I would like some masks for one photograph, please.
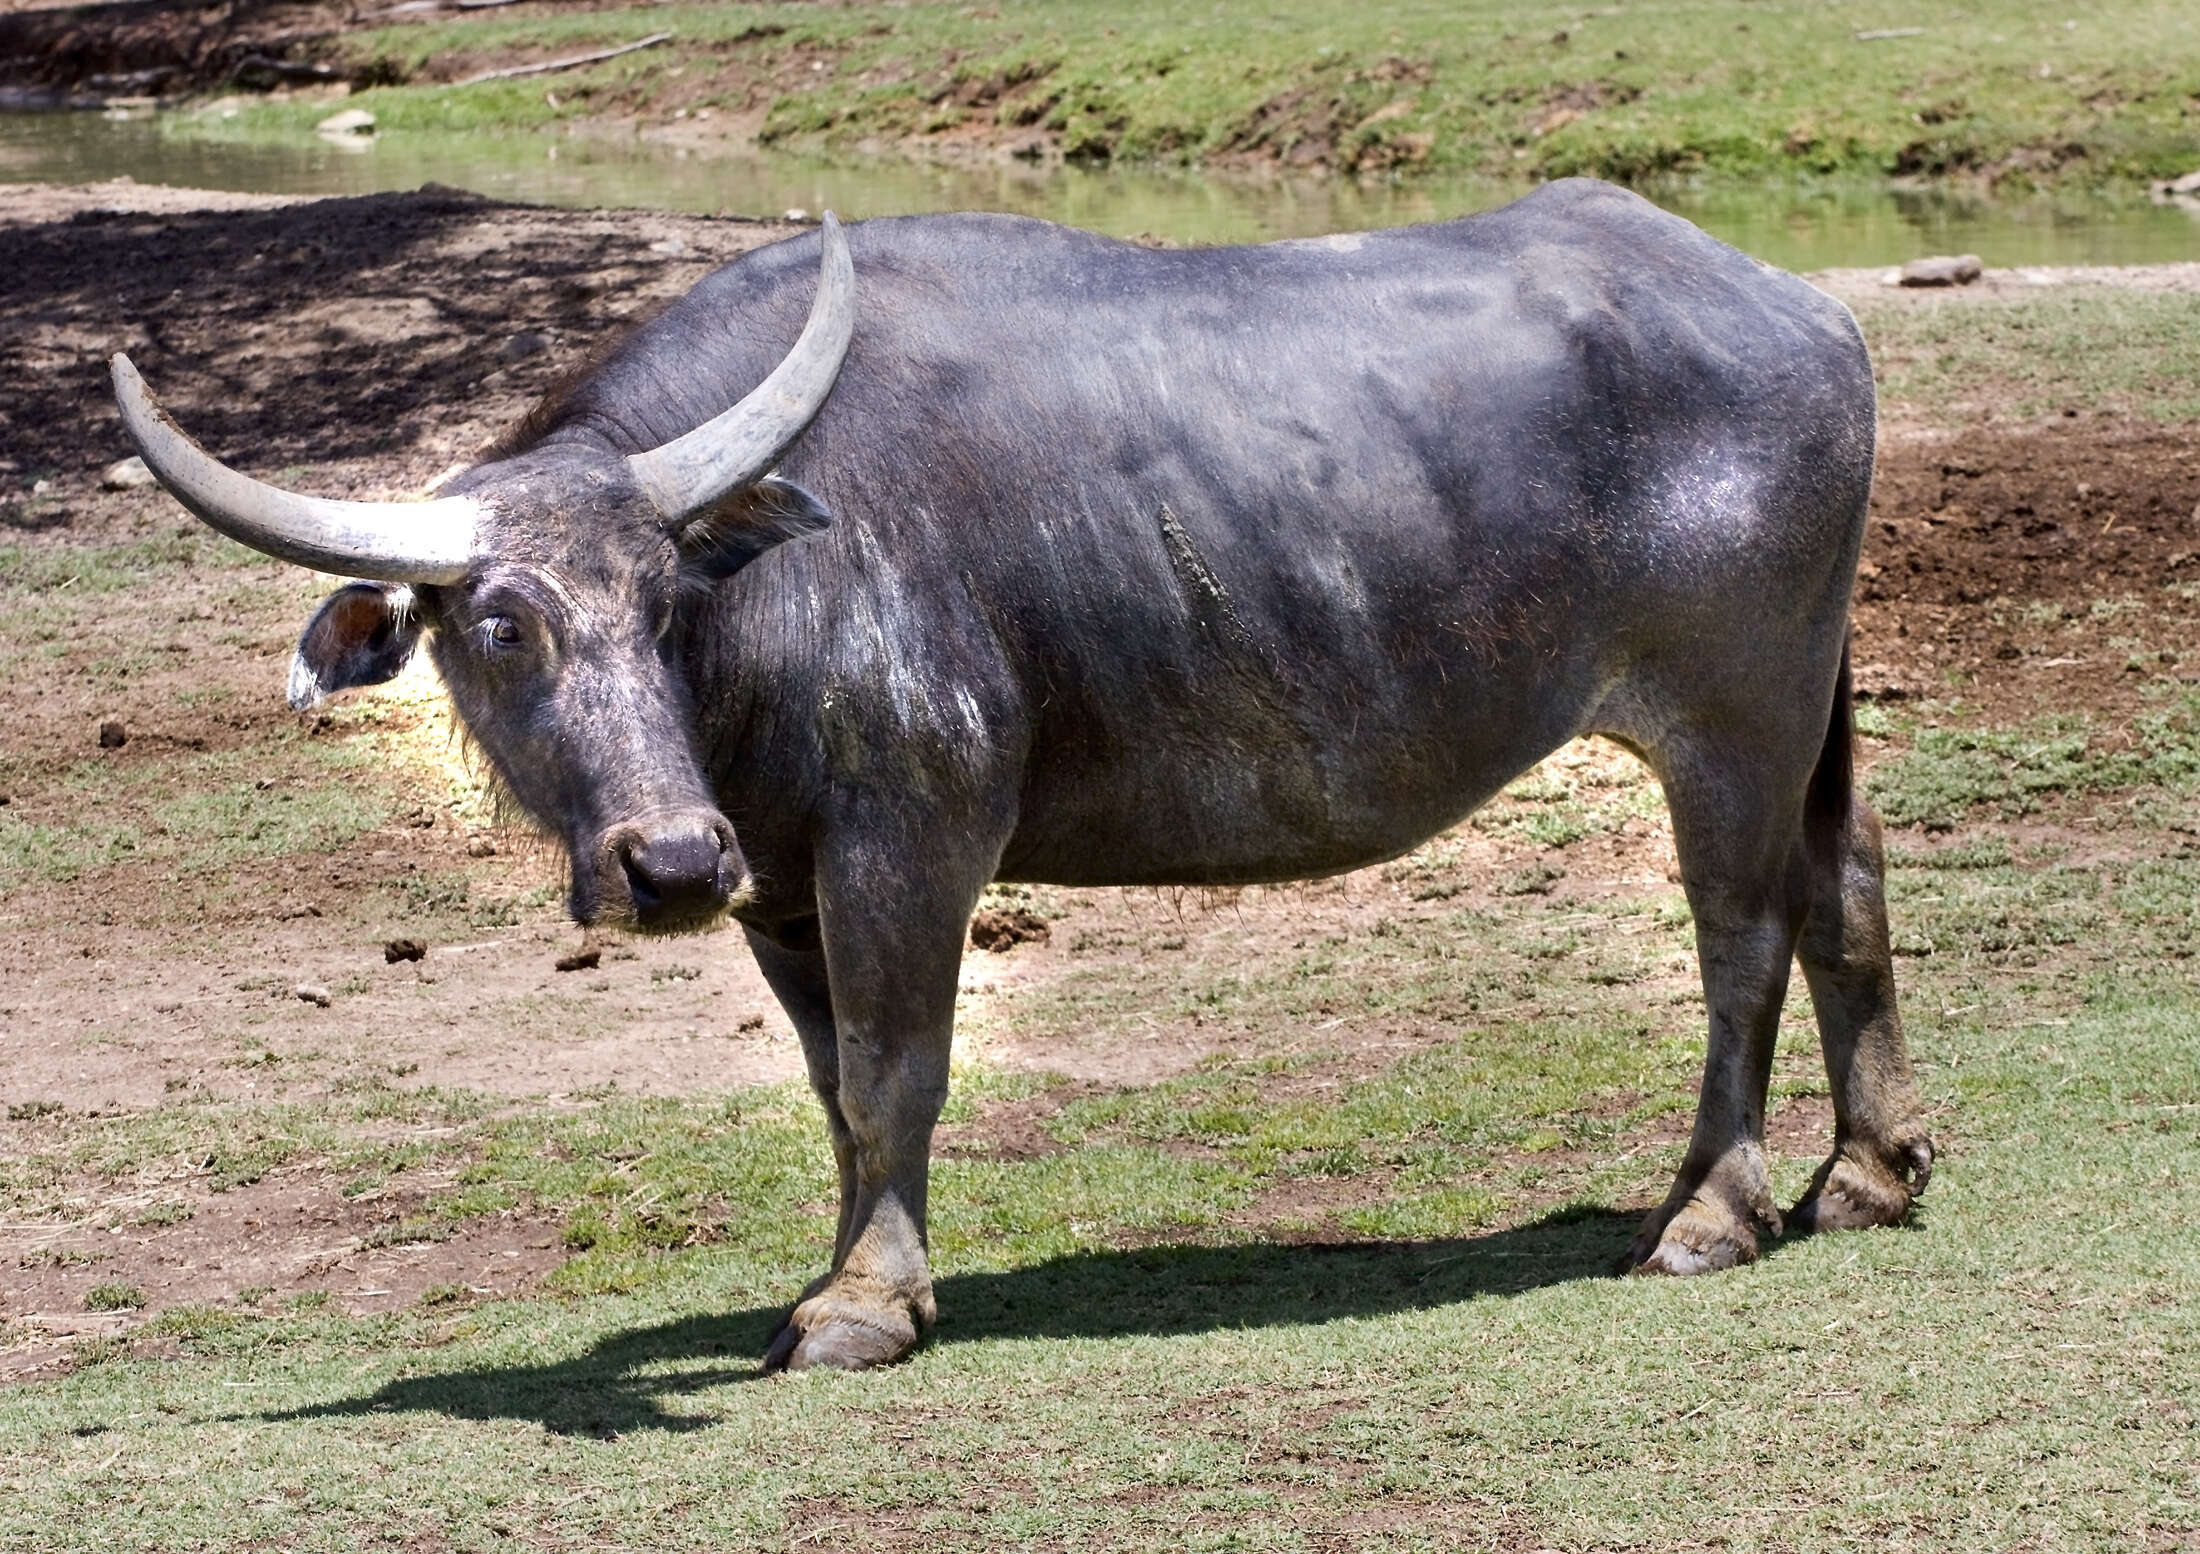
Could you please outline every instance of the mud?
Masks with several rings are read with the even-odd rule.
[[[106,388],[107,354],[126,349],[186,426],[242,467],[329,495],[410,496],[490,441],[564,371],[717,264],[793,230],[779,223],[518,208],[446,190],[307,203],[117,185],[0,192],[0,544],[59,580],[24,606],[67,620],[69,636],[16,631],[0,681],[0,789],[16,822],[64,828],[82,821],[89,791],[173,804],[216,780],[309,797],[348,751],[400,786],[384,817],[337,846],[238,859],[209,875],[125,852],[67,879],[35,874],[0,895],[0,1161],[26,1154],[42,1130],[87,1127],[176,1097],[308,1104],[364,1086],[447,1087],[552,1104],[593,1087],[683,1094],[799,1075],[792,1034],[735,937],[583,945],[559,913],[555,854],[457,800],[464,773],[432,684],[419,677],[302,722],[281,707],[281,672],[316,585],[275,564],[175,564],[152,586],[79,593],[78,559],[196,534],[161,492],[101,490],[99,471],[127,452]],[[2200,586],[2200,546],[2200,474],[2191,431],[2087,413],[1953,434],[1897,422],[1885,437],[1857,614],[1859,685],[1872,698],[1961,697],[1995,715],[2135,709],[2147,680],[2200,667]],[[1328,1019],[1302,1031],[1254,1033],[1158,1009],[1137,1030],[1034,1041],[989,1013],[1003,995],[1091,974],[1288,956],[1311,933],[1376,932],[1385,920],[1534,892],[1555,908],[1672,889],[1671,841],[1661,821],[1636,820],[1551,855],[1523,840],[1462,829],[1447,895],[1383,869],[1304,886],[1214,895],[1061,891],[965,962],[965,1042],[993,1063],[1068,1074],[1072,1084],[942,1132],[943,1153],[1014,1161],[1053,1150],[1044,1117],[1085,1088],[1151,1081],[1221,1052],[1348,1048],[1309,1082],[1334,1083],[1518,1009],[1487,1007],[1445,1024]],[[143,1316],[85,1313],[91,1284],[136,1284],[155,1308],[264,1290],[375,1310],[450,1291],[523,1289],[561,1259],[554,1227],[494,1219],[446,1242],[409,1245],[389,1239],[435,1183],[351,1198],[313,1161],[222,1190],[195,1161],[150,1161],[138,1182],[60,1181],[38,1223],[0,1226],[0,1317],[45,1334],[7,1363],[55,1364],[59,1344],[130,1328]],[[1823,1144],[1824,1108],[1804,1104],[1775,1117],[1775,1133],[1801,1153]],[[1691,996],[1692,968],[1655,967],[1636,985],[1646,1004]],[[1328,1208],[1318,1197],[1258,1211],[1313,1224]],[[300,982],[331,990],[327,1009],[290,996]],[[130,737],[103,752],[96,732],[111,719]],[[503,351],[519,335],[543,336],[545,350]],[[419,958],[386,956],[397,939],[418,941]]]

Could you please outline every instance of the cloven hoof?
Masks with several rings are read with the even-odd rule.
[[[778,1329],[764,1357],[763,1368],[767,1373],[821,1369],[852,1371],[870,1369],[898,1362],[914,1350],[919,1338],[914,1324],[904,1315],[852,1310],[844,1306],[805,1317],[805,1309],[815,1303],[803,1302]]]

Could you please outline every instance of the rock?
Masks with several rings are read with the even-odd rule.
[[[321,121],[315,127],[316,133],[329,138],[370,137],[375,133],[376,117],[366,109],[350,108],[336,113]]]
[[[689,252],[688,246],[676,237],[655,242],[648,245],[650,252],[666,256],[683,256]]]
[[[98,744],[101,749],[118,749],[126,744],[128,736],[122,721],[109,719],[100,723],[98,731]]]
[[[996,953],[1004,953],[1020,942],[1042,942],[1050,938],[1050,929],[1045,919],[1024,907],[1005,909],[982,909],[973,916],[970,927],[970,942],[976,948]]]
[[[332,1004],[332,995],[326,987],[310,983],[300,983],[292,989],[293,995],[301,1001],[325,1008]]]
[[[422,960],[428,949],[423,941],[408,937],[392,939],[385,944],[383,950],[386,963],[415,962]]]
[[[810,221],[810,213],[804,208],[795,207],[784,210],[782,214],[782,220],[792,223],[806,223]]]
[[[509,337],[497,350],[498,361],[508,364],[519,362],[549,349],[554,343],[549,335],[535,331],[526,331]]]
[[[571,954],[558,958],[554,963],[556,971],[563,972],[594,969],[600,964],[602,951],[596,946],[585,946]]]
[[[478,836],[468,842],[467,851],[468,857],[479,858],[494,857],[497,853],[496,845],[489,838]]]
[[[1983,274],[1983,263],[1977,255],[1937,256],[1915,259],[1904,265],[1900,273],[1900,284],[1905,287],[1921,288],[1966,285],[1978,280]]]
[[[2150,191],[2158,198],[2200,199],[2200,170],[2196,170],[2175,179],[2153,183]]]
[[[132,456],[108,465],[101,474],[100,483],[103,489],[114,491],[134,490],[155,484],[155,478],[141,457]]]

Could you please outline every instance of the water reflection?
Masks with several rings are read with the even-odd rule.
[[[0,113],[0,181],[90,182],[127,174],[143,182],[274,193],[364,193],[440,182],[512,199],[581,206],[634,206],[744,215],[833,208],[847,218],[969,208],[1017,211],[1122,235],[1150,234],[1181,241],[1238,242],[1447,218],[1502,203],[1522,187],[1465,179],[1395,183],[1330,180],[1252,182],[1167,170],[1044,170],[1019,164],[952,167],[899,161],[712,155],[627,137],[384,134],[364,152],[306,134],[289,143],[213,141],[168,133],[152,116]],[[2156,262],[2200,257],[2200,223],[2193,208],[2078,193],[2010,200],[1849,184],[1772,184],[1655,190],[1652,197],[1747,251],[1790,268],[1890,264],[1926,252],[1977,251],[1992,265]]]

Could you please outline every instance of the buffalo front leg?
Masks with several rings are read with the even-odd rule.
[[[936,1315],[927,1254],[926,1209],[931,1136],[947,1092],[955,999],[964,933],[984,875],[980,870],[954,871],[901,854],[888,858],[855,846],[821,856],[818,885],[822,945],[815,966],[765,966],[777,989],[782,975],[813,1012],[803,1034],[812,1080],[827,1114],[840,1174],[841,1199],[832,1268],[808,1288],[775,1337],[765,1358],[766,1369],[860,1369],[896,1361],[913,1349]],[[969,881],[942,879],[964,871]]]
[[[1685,888],[1693,913],[1710,1029],[1699,1104],[1689,1148],[1668,1198],[1643,1222],[1624,1259],[1624,1268],[1643,1273],[1694,1274],[1754,1261],[1760,1233],[1781,1233],[1763,1143],[1764,1114],[1778,1024],[1803,911],[1797,827],[1774,819],[1797,809],[1773,783],[1731,771],[1666,776]]]
[[[1810,856],[1809,908],[1798,951],[1818,1020],[1835,1115],[1835,1147],[1788,1218],[1795,1232],[1864,1228],[1900,1222],[1931,1176],[1933,1148],[1923,1122],[1897,1009],[1884,892],[1884,864],[1878,819],[1861,797],[1852,795],[1840,829]]]

